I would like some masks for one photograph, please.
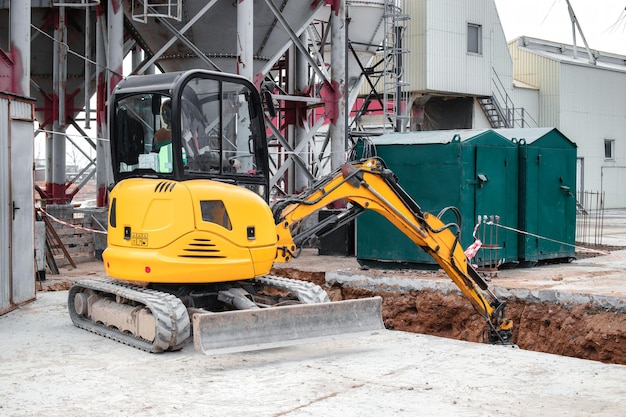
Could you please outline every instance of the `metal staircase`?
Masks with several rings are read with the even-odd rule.
[[[478,100],[484,113],[489,121],[491,128],[509,128],[513,127],[511,122],[506,116],[495,97],[487,97],[479,98]]]
[[[492,128],[537,127],[538,123],[526,112],[524,108],[516,108],[504,85],[496,71],[492,67],[492,95],[487,97],[480,97],[477,99]]]

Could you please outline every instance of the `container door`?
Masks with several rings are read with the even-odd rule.
[[[11,247],[12,304],[19,304],[35,299],[34,221],[33,174],[33,123],[13,119],[11,127],[10,149],[11,161],[10,167],[11,173],[11,185],[10,216],[12,220]]]
[[[575,194],[576,179],[575,174],[575,157],[568,158],[568,151],[561,149],[541,148],[539,152],[538,161],[537,196],[538,200],[537,209],[537,234],[547,239],[539,239],[539,259],[546,259],[569,258],[575,256],[573,246],[575,239],[575,223],[576,219]]]
[[[9,245],[10,237],[11,218],[9,192],[9,151],[10,147],[9,145],[8,100],[0,98],[0,201],[2,205],[0,208],[0,315],[10,308],[11,295],[10,276],[10,258],[11,254]]]
[[[475,198],[474,223],[478,222],[479,215],[482,223],[477,232],[483,244],[483,250],[479,252],[477,262],[478,266],[493,267],[504,263],[517,262],[517,246],[515,233],[500,227],[484,224],[486,216],[487,221],[510,227],[517,228],[517,202],[518,198],[517,179],[517,162],[514,149],[508,147],[476,146],[475,161]]]

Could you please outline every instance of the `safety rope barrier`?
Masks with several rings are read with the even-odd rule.
[[[529,232],[499,224],[489,221],[484,224],[490,225],[494,225],[498,227],[518,233],[542,239],[556,243],[572,247],[580,251],[584,251],[601,254],[602,255],[610,255],[610,252],[593,249],[568,243],[542,236]]]
[[[65,226],[70,227],[76,229],[83,230],[89,232],[103,234],[108,234],[108,232],[107,231],[97,230],[86,228],[82,226],[72,224],[56,218],[48,213],[42,208],[38,206],[35,206],[36,210],[39,211],[54,221]]]
[[[473,231],[474,242],[465,251],[466,256],[470,260],[475,256],[482,246],[482,242],[476,235],[477,230],[481,224],[499,227],[517,233],[549,241],[563,245],[573,247],[576,251],[595,253],[601,255],[608,255],[621,258],[621,257],[615,255],[610,252],[585,247],[561,241],[557,240],[519,229],[503,225],[499,223],[490,220],[490,221],[479,222],[475,227]],[[476,267],[473,263],[472,265]]]

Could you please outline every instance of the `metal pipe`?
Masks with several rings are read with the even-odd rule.
[[[292,48],[295,60],[295,89],[297,93],[301,95],[306,93],[308,88],[308,67],[306,59],[299,52]],[[309,125],[308,112],[306,105],[297,106],[295,130],[295,147],[299,148],[301,143],[307,140],[307,129],[304,127]],[[296,168],[294,179],[294,187],[298,192],[308,187],[309,183],[307,172]],[[305,45],[308,43],[308,35],[305,30],[300,36],[301,43]],[[301,159],[306,161],[308,152],[302,152],[299,156]],[[314,145],[312,151],[315,152]]]
[[[106,46],[106,63],[107,61],[106,84],[107,88],[106,93],[106,103],[108,103],[111,95],[115,87],[121,80],[123,76],[124,42],[124,17],[122,0],[109,0],[106,25],[107,29],[105,40],[109,40]],[[107,166],[107,177],[112,179],[112,169],[110,166],[110,155],[109,146],[106,146],[105,152],[106,156],[105,163]],[[111,121],[107,120],[107,135],[110,130]],[[105,121],[107,115],[105,110]],[[108,135],[103,137],[108,138]]]
[[[254,0],[239,0],[237,6],[237,73],[252,81],[254,76],[253,53],[253,32]]]
[[[345,98],[346,67],[345,63],[346,51],[346,15],[345,0],[338,0],[333,3],[330,20],[331,26],[331,83],[330,88],[333,95],[332,102],[333,110],[336,112],[335,117],[331,119],[330,131],[331,135],[331,170],[339,169],[344,161],[344,155],[346,147]]]
[[[86,57],[84,65],[84,98],[85,106],[84,110],[85,114],[85,129],[90,129],[91,113],[90,101],[91,99],[91,92],[90,88],[91,84],[91,21],[90,17],[91,15],[91,8],[87,7],[85,9],[85,57]]]
[[[65,22],[65,7],[59,7],[56,11],[56,26],[54,31],[53,76],[53,90],[54,94],[53,103],[53,115],[52,132],[47,143],[50,148],[47,154],[50,158],[49,161],[51,169],[49,176],[50,180],[47,184],[48,195],[52,197],[53,203],[60,204],[64,204],[66,196],[65,189],[66,176],[65,171],[66,151],[65,136],[65,97],[67,77],[67,30]]]
[[[110,157],[108,150],[108,142],[104,139],[108,137],[107,130],[107,126],[106,103],[108,100],[106,85],[106,48],[105,44],[106,38],[106,21],[103,6],[97,6],[96,11],[96,133],[97,137],[96,148],[96,180],[97,188],[96,203],[97,207],[105,207],[107,204],[107,188],[109,176],[108,173],[112,171],[109,165]]]
[[[65,142],[66,138],[65,133],[65,127],[60,124],[58,120],[53,121],[52,146],[52,186],[51,193],[53,201],[53,204],[65,204],[66,196],[65,190],[66,174],[66,149]]]
[[[107,68],[112,70],[107,72],[108,90],[109,95],[122,78],[123,68],[124,26],[123,21],[124,17],[122,0],[109,0],[108,5],[108,21],[107,34],[109,42],[107,46]]]
[[[289,49],[287,55],[285,72],[286,74],[286,83],[287,93],[293,97],[296,93],[296,68],[297,48],[292,45]],[[291,149],[295,149],[297,147],[296,138],[296,132],[295,125],[297,122],[296,109],[291,109],[295,124],[286,124],[285,133],[287,141]],[[289,164],[291,168],[287,170],[285,177],[286,184],[285,189],[288,194],[294,194],[297,190],[295,183],[295,179],[297,168],[296,164]],[[289,158],[295,158],[300,156],[293,153]]]
[[[31,0],[25,0],[18,2],[11,2],[10,9],[10,42],[11,53],[15,60],[18,57],[21,62],[21,67],[16,64],[15,69],[21,69],[20,73],[14,72],[13,76],[18,78],[15,92],[24,96],[30,96],[30,47],[31,37],[30,33],[31,13]]]
[[[405,132],[405,127],[404,118],[402,117],[402,86],[401,82],[403,75],[403,69],[402,36],[402,27],[394,23],[396,57],[395,70],[395,77],[397,84],[396,86],[395,97],[396,127],[395,125],[396,132]]]

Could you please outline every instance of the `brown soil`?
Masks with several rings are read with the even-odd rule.
[[[507,315],[515,324],[512,341],[523,349],[617,364],[626,364],[626,319],[623,313],[607,311],[591,305],[581,305],[570,307],[555,304],[531,303],[524,301],[514,300],[507,303]],[[460,295],[450,293],[446,294],[434,291],[415,291],[408,293],[377,292],[347,287],[337,287],[329,288],[325,283],[325,272],[310,272],[287,268],[281,268],[277,273],[291,278],[305,280],[324,286],[333,301],[369,297],[377,295],[383,297],[383,318],[386,328],[468,341],[478,342],[483,340],[483,333],[486,327],[485,322],[466,299]],[[420,271],[425,274],[438,274],[434,271]]]

